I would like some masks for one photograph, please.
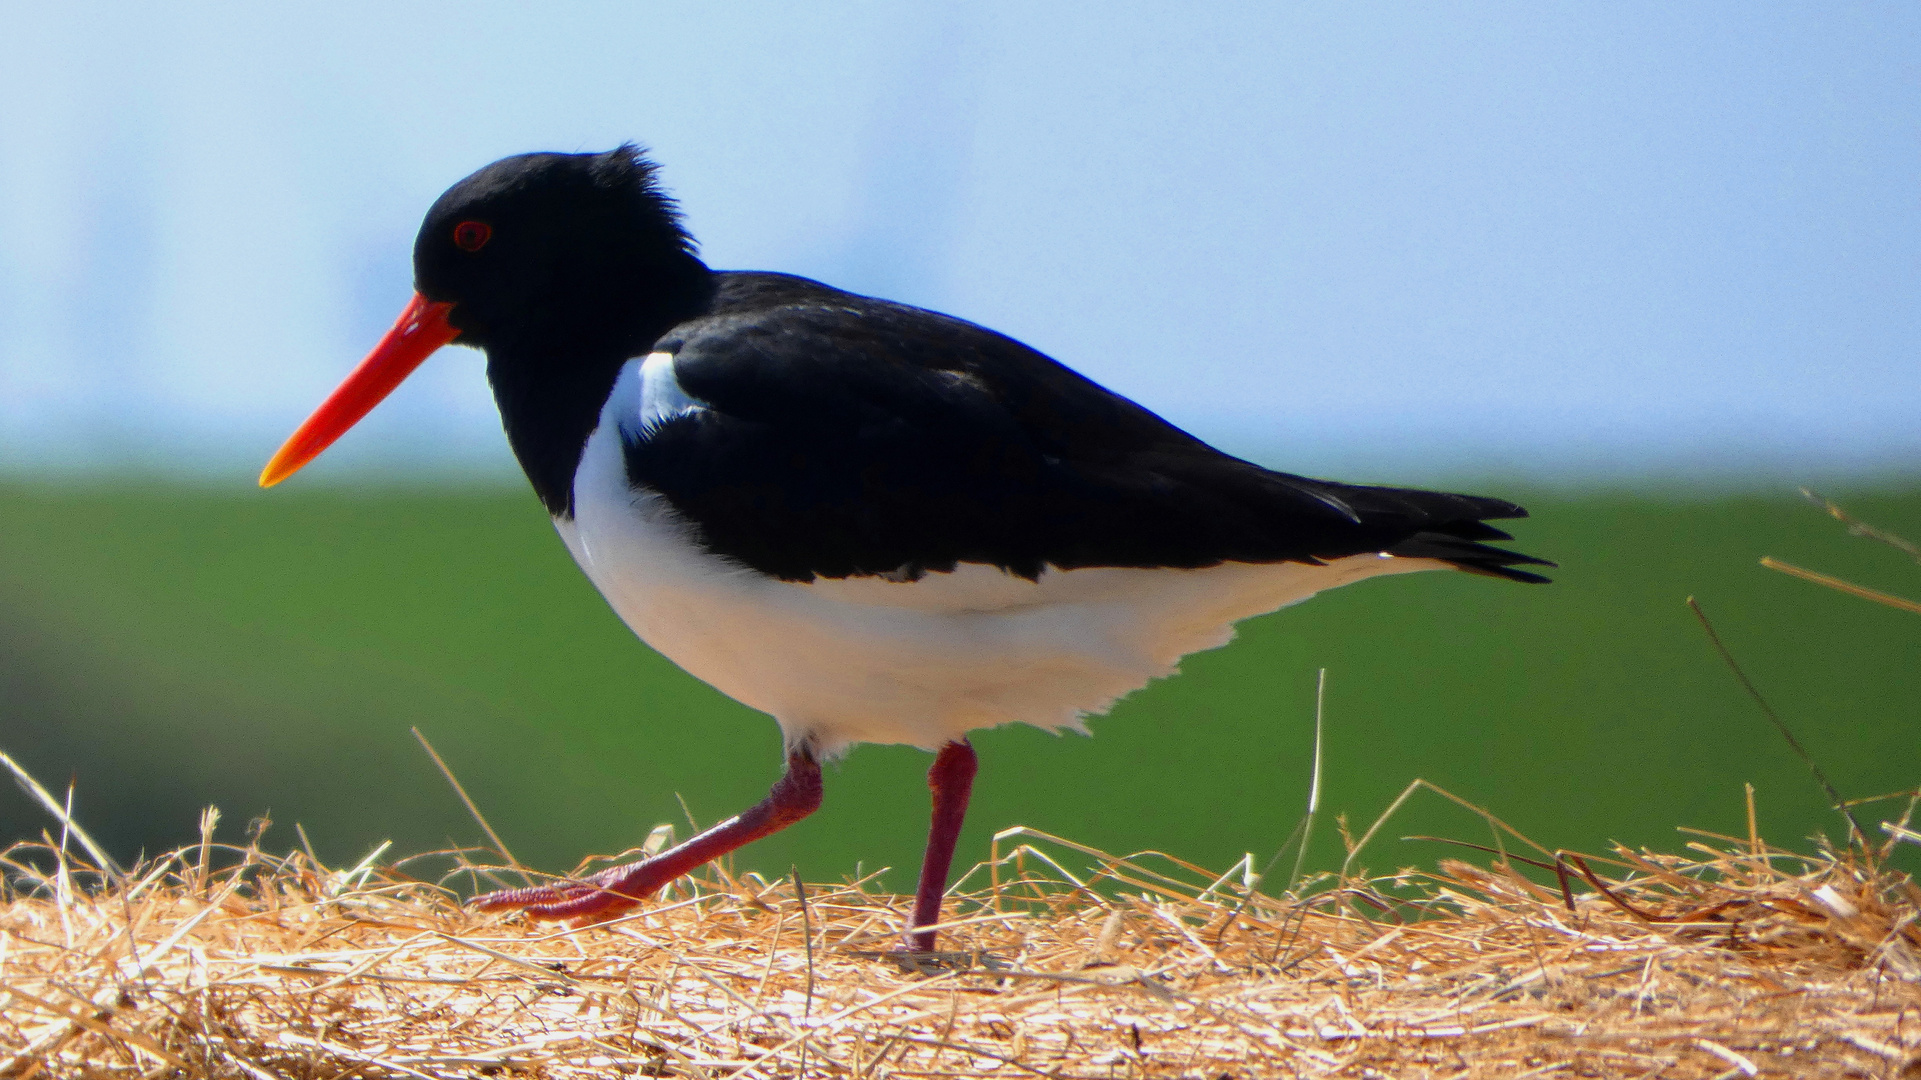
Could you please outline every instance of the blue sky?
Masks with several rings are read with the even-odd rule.
[[[364,352],[409,297],[411,241],[421,213],[443,188],[497,156],[532,149],[602,149],[630,138],[651,146],[713,266],[790,271],[961,315],[1014,334],[1225,447],[1298,471],[1376,480],[1487,471],[1549,478],[1707,473],[1802,477],[1916,468],[1921,442],[1921,8],[1893,5],[1142,5],[337,3],[322,5],[10,5],[0,51],[0,462],[11,469],[140,467],[245,478]],[[314,468],[340,478],[416,468],[511,470],[475,353],[447,349]]]

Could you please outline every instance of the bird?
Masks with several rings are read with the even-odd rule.
[[[648,153],[631,143],[600,153],[526,153],[497,160],[455,184],[430,206],[412,248],[416,292],[388,333],[270,459],[258,482],[273,487],[321,454],[442,345],[480,348],[509,446],[578,566],[637,637],[692,675],[779,723],[786,767],[763,801],[669,849],[592,875],[477,896],[476,907],[581,923],[613,917],[703,864],[805,818],[822,802],[822,766],[858,743],[906,744],[930,750],[931,826],[901,951],[931,954],[955,848],[979,764],[969,733],[1010,723],[1073,731],[1152,679],[1173,675],[1183,655],[1227,644],[1237,623],[1368,577],[1446,569],[1533,584],[1550,562],[1490,544],[1514,539],[1488,521],[1526,517],[1524,508],[1497,498],[1319,480],[1274,471],[1223,452],[1018,340],[956,317],[850,292],[787,273],[710,270]]]

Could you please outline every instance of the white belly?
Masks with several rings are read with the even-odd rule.
[[[582,568],[635,634],[696,677],[779,721],[789,746],[804,743],[829,756],[857,742],[902,743],[931,748],[976,729],[1018,721],[1051,730],[1072,728],[1154,678],[1173,674],[1182,655],[1229,642],[1234,623],[1365,577],[1446,567],[1440,562],[1363,554],[1324,565],[1230,563],[1199,570],[1096,568],[1044,572],[1036,583],[975,563],[906,583],[871,577],[793,583],[774,580],[706,552],[664,499],[629,488],[617,430],[623,420],[636,430],[643,414],[638,360],[623,374],[586,449],[575,482],[576,515],[555,525]]]

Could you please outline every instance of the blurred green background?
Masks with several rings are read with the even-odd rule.
[[[119,486],[0,484],[0,744],[54,788],[76,781],[78,817],[120,854],[188,843],[201,805],[222,807],[222,837],[239,840],[249,817],[270,812],[269,847],[293,848],[298,820],[327,859],[353,859],[384,838],[405,852],[479,840],[478,831],[407,731],[416,724],[432,739],[521,859],[550,871],[637,844],[655,822],[684,821],[675,793],[706,824],[758,800],[781,767],[776,726],[680,672],[630,636],[572,565],[535,500],[517,485],[410,485],[376,492],[299,483],[269,493],[153,481]],[[1763,833],[1789,846],[1838,825],[1810,778],[1715,656],[1682,601],[1697,595],[1735,654],[1848,797],[1916,787],[1921,619],[1759,568],[1765,554],[1914,597],[1921,569],[1886,547],[1853,537],[1788,487],[1722,496],[1675,490],[1570,492],[1464,481],[1453,486],[1515,497],[1532,508],[1517,546],[1561,562],[1555,585],[1531,588],[1452,573],[1368,581],[1245,625],[1239,638],[1092,722],[1092,740],[1009,727],[977,736],[983,766],[960,860],[983,858],[993,830],[1024,823],[1114,851],[1159,849],[1214,867],[1275,848],[1300,816],[1308,784],[1315,669],[1328,668],[1325,810],[1312,861],[1338,858],[1335,813],[1363,828],[1416,776],[1483,804],[1544,844],[1593,850],[1611,840],[1675,848],[1675,825],[1744,832],[1742,783],[1755,784]],[[865,746],[830,771],[825,807],[811,820],[742,852],[740,866],[825,878],[890,865],[889,885],[910,888],[927,817],[922,751]],[[1486,840],[1487,828],[1435,798],[1417,798],[1364,860],[1375,869],[1434,861],[1438,849],[1396,839],[1413,832]],[[1921,486],[1829,491],[1860,518],[1921,537]],[[10,788],[0,794],[0,835],[34,836],[49,822]]]

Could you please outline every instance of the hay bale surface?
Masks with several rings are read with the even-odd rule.
[[[1017,828],[954,890],[943,940],[958,952],[915,965],[893,962],[909,899],[872,892],[869,880],[805,886],[711,868],[626,918],[576,929],[466,912],[448,887],[414,877],[420,862],[329,870],[304,851],[277,857],[249,847],[221,871],[217,849],[190,847],[124,876],[81,867],[52,844],[14,847],[5,856],[13,885],[0,910],[0,1075],[12,1077],[794,1077],[1564,1077],[1919,1076],[1921,1037],[1921,890],[1856,858],[1793,856],[1745,839],[1717,838],[1684,857],[1617,851],[1611,860],[1560,860],[1560,875],[1445,860],[1434,872],[1315,880],[1302,900],[1250,892],[1251,860],[1220,879],[1163,856],[1116,857]]]

